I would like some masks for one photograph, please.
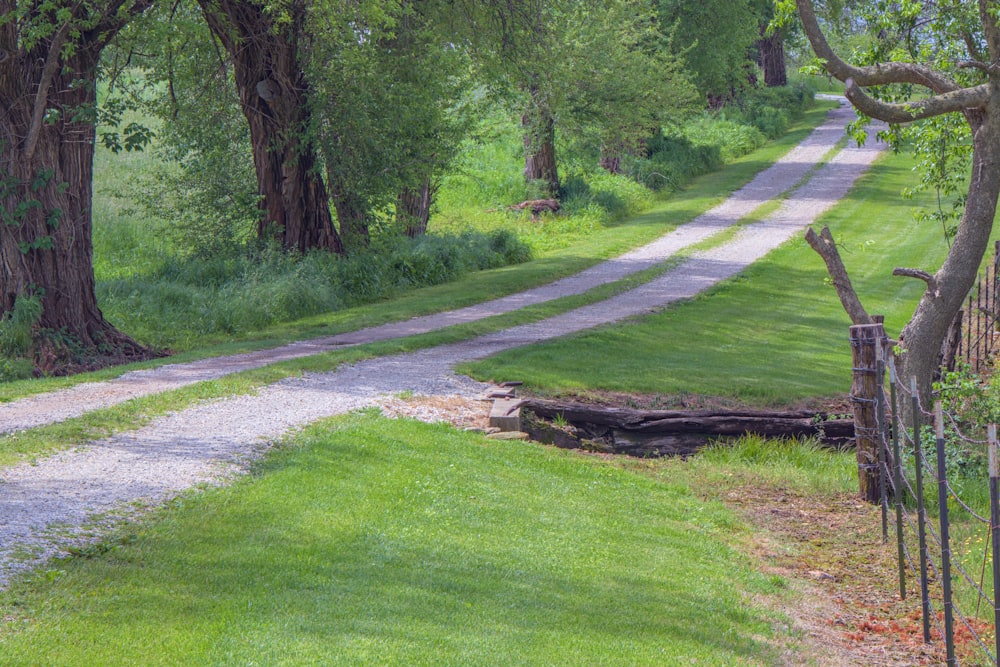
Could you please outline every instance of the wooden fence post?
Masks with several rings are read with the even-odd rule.
[[[881,501],[879,481],[879,454],[881,439],[877,415],[877,397],[884,387],[884,379],[878,372],[878,360],[885,346],[885,326],[879,321],[873,324],[851,326],[850,330],[853,364],[853,379],[851,393],[851,400],[854,418],[856,450],[859,479],[859,493],[869,503],[878,505]]]

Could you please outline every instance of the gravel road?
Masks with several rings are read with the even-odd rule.
[[[310,355],[333,347],[415,334],[458,323],[467,322],[584,291],[650,267],[732,225],[770,199],[786,195],[779,209],[763,220],[742,226],[728,242],[694,255],[659,278],[613,298],[541,321],[455,344],[366,361],[331,372],[287,379],[248,395],[209,402],[161,418],[141,429],[0,471],[0,588],[15,574],[64,551],[75,540],[88,540],[101,531],[101,516],[117,516],[134,503],[155,504],[197,484],[225,479],[279,436],[318,419],[386,402],[398,391],[431,396],[469,396],[487,387],[450,370],[457,363],[661,309],[734,275],[799,232],[840,199],[880,152],[882,147],[845,148],[816,168],[817,163],[836,146],[854,112],[841,106],[801,144],[713,210],[648,245],[565,280],[472,307],[265,351],[129,373],[114,381],[93,383],[0,406],[0,432],[23,429],[75,416],[106,405],[286,359]]]

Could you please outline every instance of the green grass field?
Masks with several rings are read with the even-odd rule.
[[[524,443],[492,441],[445,427],[385,420],[368,412],[317,425],[288,442],[233,486],[189,495],[155,512],[150,519],[23,580],[0,596],[0,650],[4,665],[582,665],[771,665],[778,657],[776,647],[795,640],[780,630],[782,616],[761,601],[788,594],[781,578],[762,574],[740,547],[747,528],[719,503],[699,499],[688,486],[722,470],[708,457],[676,483],[666,461],[633,473],[608,460]],[[851,457],[840,455],[824,466],[851,471]],[[785,471],[798,470],[797,459],[785,455]],[[740,464],[753,468],[752,452]]]
[[[480,378],[523,381],[533,389],[546,392],[583,392],[594,389],[655,394],[723,396],[753,404],[776,404],[846,393],[850,383],[850,350],[846,334],[850,323],[827,279],[824,263],[801,238],[791,241],[734,278],[693,299],[646,318],[500,354],[462,369]],[[890,155],[880,160],[843,201],[817,223],[830,225],[857,290],[870,313],[883,313],[891,336],[907,321],[923,290],[923,283],[891,276],[896,265],[935,270],[947,249],[942,233],[932,225],[913,222],[913,208],[926,202],[903,200],[898,194],[912,180],[912,161],[904,155]],[[601,363],[580,363],[581,359],[599,359]]]

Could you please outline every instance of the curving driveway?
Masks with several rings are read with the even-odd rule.
[[[654,280],[612,298],[540,321],[457,343],[357,363],[330,372],[283,380],[253,394],[209,402],[163,417],[141,429],[0,471],[0,588],[14,575],[60,552],[73,539],[84,539],[81,528],[101,515],[118,511],[132,503],[157,503],[199,483],[217,481],[290,430],[316,420],[378,403],[395,392],[435,395],[468,395],[486,387],[451,370],[454,364],[664,308],[735,274],[794,236],[841,199],[881,152],[881,146],[845,147],[823,161],[839,144],[853,112],[841,105],[808,138],[716,208],[647,245],[571,277],[521,293],[466,308],[258,352],[132,372],[108,382],[93,383],[0,405],[0,432],[25,429],[69,418],[136,397],[342,346],[406,336],[487,317],[585,291],[654,266],[733,225],[766,202],[784,196],[781,206],[765,219],[743,226],[733,237],[709,250],[697,252]]]

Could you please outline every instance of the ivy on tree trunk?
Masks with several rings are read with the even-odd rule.
[[[130,18],[147,7],[149,2],[55,3],[63,6],[16,19],[20,3],[0,2],[0,46],[0,204],[0,315],[9,312],[18,298],[41,296],[42,312],[37,327],[57,332],[59,338],[70,337],[87,358],[146,359],[151,352],[106,322],[96,300],[92,242],[93,165],[97,111],[96,84],[98,59],[105,46]],[[28,29],[49,34],[45,37],[28,36]]]

